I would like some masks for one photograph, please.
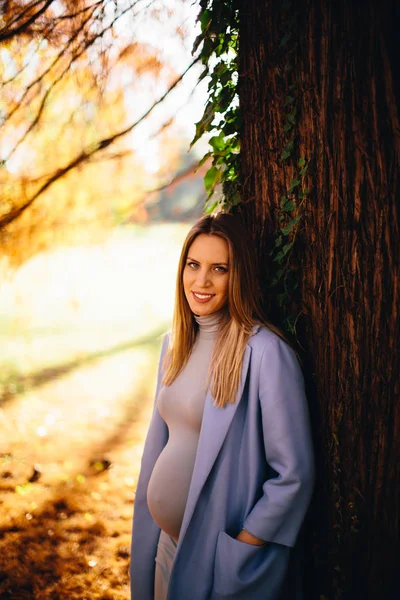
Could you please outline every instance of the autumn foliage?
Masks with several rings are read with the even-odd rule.
[[[144,35],[154,23],[167,29],[183,44],[186,30],[169,25],[172,12],[161,2],[148,4],[137,0],[125,2],[67,0],[62,3],[46,0],[33,0],[29,2],[4,2],[0,25],[0,116],[2,125],[0,135],[0,249],[15,265],[54,243],[92,239],[108,228],[132,215],[148,189],[156,187],[166,174],[177,168],[181,143],[173,127],[173,115],[158,115],[149,126],[141,120],[157,100],[179,80],[180,73]],[[140,147],[153,138],[156,150],[149,159]],[[183,2],[177,1],[175,12],[183,9]]]

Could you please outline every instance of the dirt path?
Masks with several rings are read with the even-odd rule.
[[[151,412],[160,339],[152,343],[125,350],[73,369],[55,379],[43,383],[40,377],[29,391],[6,399],[0,409],[0,599],[75,600],[127,600],[129,596],[128,566],[129,562],[131,522],[135,488],[144,438]]]

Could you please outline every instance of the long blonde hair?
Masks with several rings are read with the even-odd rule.
[[[183,285],[183,274],[189,250],[196,237],[201,234],[217,235],[228,243],[229,267],[228,301],[218,330],[213,349],[208,376],[208,383],[211,383],[211,392],[216,406],[222,408],[229,403],[234,403],[237,390],[239,386],[244,352],[254,326],[261,323],[287,341],[282,332],[275,326],[267,321],[262,311],[257,276],[256,258],[252,242],[245,228],[236,216],[226,213],[219,213],[215,215],[203,216],[189,231],[182,248],[177,275],[174,314],[169,345],[164,364],[165,372],[163,378],[163,385],[171,385],[186,364],[191,353],[196,337],[198,326],[185,296]]]

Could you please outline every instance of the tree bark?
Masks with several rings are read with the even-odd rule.
[[[262,286],[268,279],[268,264],[273,232],[278,226],[279,198],[287,192],[300,157],[304,157],[309,165],[305,181],[309,191],[299,211],[302,216],[291,256],[300,284],[292,307],[298,316],[295,335],[303,348],[306,383],[314,428],[318,478],[308,526],[307,598],[391,599],[400,597],[396,580],[400,553],[400,522],[399,281],[399,179],[400,145],[399,109],[400,97],[399,39],[400,11],[398,2],[385,0],[298,0],[294,2],[249,0],[240,4],[239,96],[243,122],[241,134],[241,168],[244,218],[259,244],[263,267]],[[296,124],[290,132],[283,131],[288,111],[293,105],[297,107]],[[285,162],[279,158],[291,135],[295,135],[293,156]],[[292,106],[283,106],[288,95],[295,97]]]

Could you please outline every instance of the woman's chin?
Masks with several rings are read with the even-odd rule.
[[[208,306],[200,303],[193,303],[190,307],[193,313],[198,316],[206,316],[213,313],[217,310],[216,308],[212,306]]]

